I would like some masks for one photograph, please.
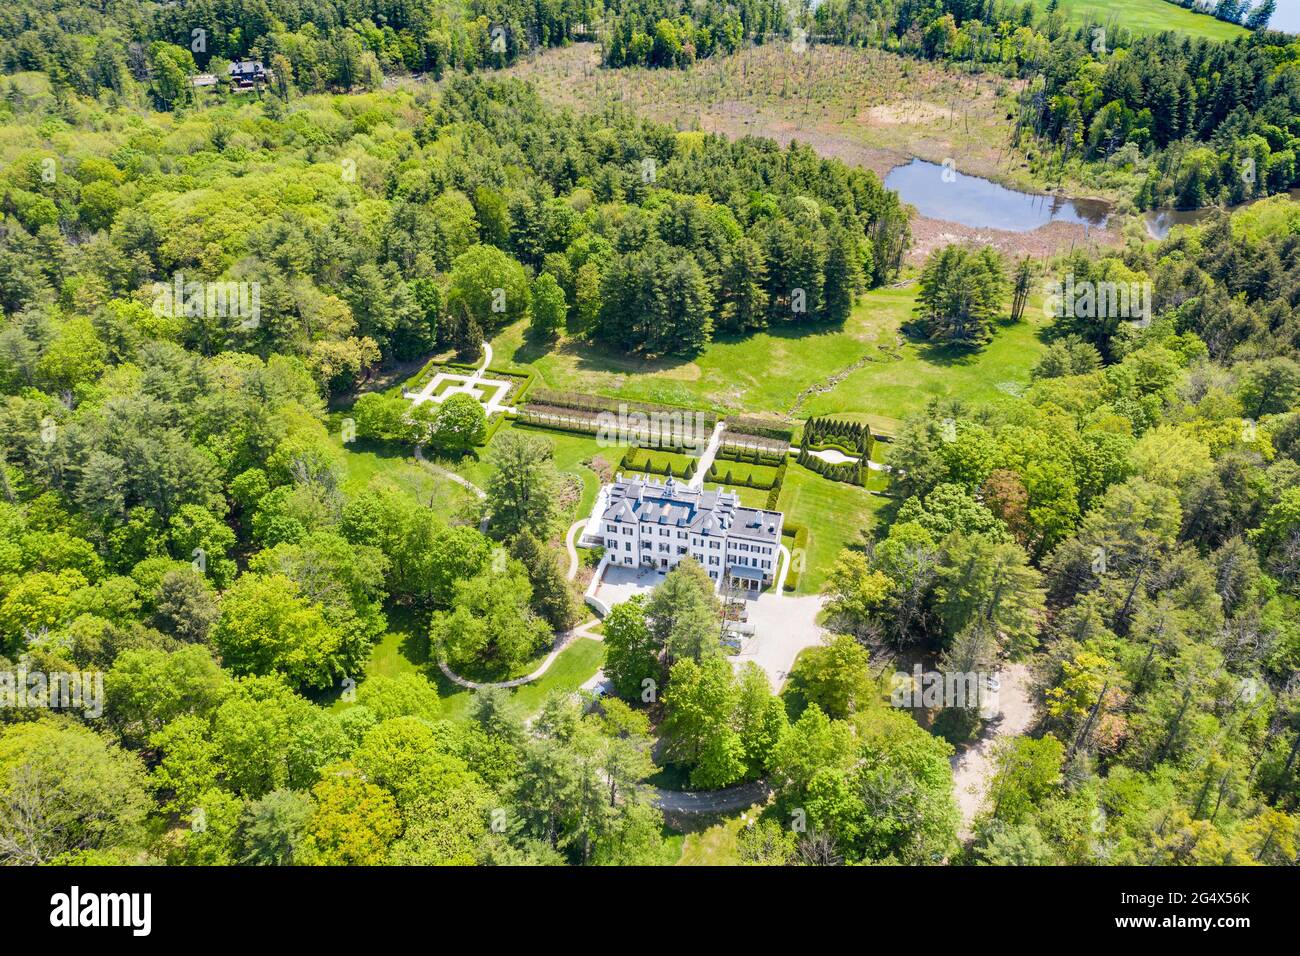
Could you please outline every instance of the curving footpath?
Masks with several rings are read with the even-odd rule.
[[[537,669],[525,676],[501,682],[476,682],[462,677],[451,670],[444,660],[439,660],[438,665],[443,674],[452,682],[468,689],[478,690],[486,688],[512,688],[524,685],[540,678],[548,670],[560,653],[578,638],[587,637],[600,641],[604,636],[591,630],[600,623],[592,619],[572,629],[560,636],[552,650]],[[566,535],[566,546],[569,557],[568,580],[574,580],[579,566],[579,560],[574,541],[575,532],[585,525],[586,521],[579,521],[571,525]],[[458,476],[448,472],[449,476],[465,481]],[[595,677],[603,677],[603,672],[598,671]],[[417,446],[417,457],[422,459]],[[435,467],[425,462],[430,467]]]
[[[688,483],[688,487],[698,489],[703,488],[706,476],[713,464],[721,443],[722,434],[726,426],[724,421],[718,421],[715,426],[708,442],[696,466],[696,471]]]
[[[851,463],[857,463],[860,458],[846,455],[835,449],[810,450],[808,454],[833,465]],[[868,459],[866,463],[870,471],[891,472],[890,466]]]
[[[589,621],[564,633],[556,643],[552,650],[538,668],[528,675],[501,682],[476,682],[462,677],[451,670],[443,659],[438,662],[440,670],[452,682],[467,689],[478,690],[489,688],[514,688],[531,682],[539,678],[547,671],[559,654],[578,638],[587,637],[600,640],[602,635],[591,633],[590,629],[600,622]]]
[[[567,580],[575,580],[579,566],[579,557],[575,544],[575,534],[587,525],[585,520],[579,520],[569,527],[565,541],[569,562]]]
[[[766,803],[771,791],[765,781],[760,780],[711,791],[677,791],[654,788],[654,801],[661,810],[668,812],[698,813],[726,812],[747,809],[755,804]]]
[[[485,491],[462,476],[454,472],[434,464],[425,458],[421,445],[415,445],[414,455],[418,462],[433,472],[454,482],[469,490],[482,500],[486,500],[487,496]]]
[[[784,597],[785,593],[784,589],[788,573],[790,569],[792,561],[792,557],[790,549],[785,544],[779,544],[779,552],[783,559],[781,563],[781,569],[772,591],[776,596]]]

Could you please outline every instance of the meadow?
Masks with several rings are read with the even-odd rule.
[[[1070,25],[1089,22],[1120,26],[1136,32],[1158,32],[1173,30],[1214,40],[1229,40],[1249,33],[1243,27],[1220,20],[1208,15],[1194,12],[1162,0],[1058,0],[1060,10]],[[1048,0],[1034,0],[1037,6],[1046,8]]]

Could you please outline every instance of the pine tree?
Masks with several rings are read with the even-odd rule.
[[[1265,0],[1255,7],[1245,19],[1244,25],[1249,29],[1257,31],[1266,29],[1276,9],[1276,0]]]
[[[1029,256],[1025,256],[1018,262],[1014,279],[1013,294],[1011,312],[1011,320],[1018,323],[1022,320],[1031,287],[1033,275],[1033,265]]]
[[[557,553],[545,545],[529,531],[523,530],[511,540],[510,553],[524,566],[533,590],[531,605],[534,611],[551,625],[556,632],[567,630],[575,624],[579,616],[575,599],[559,563]]]

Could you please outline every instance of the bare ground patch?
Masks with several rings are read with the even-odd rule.
[[[974,227],[917,215],[911,221],[914,242],[907,255],[907,262],[918,265],[934,250],[947,244],[962,242],[993,246],[1008,255],[1018,257],[1026,255],[1041,258],[1079,248],[1099,248],[1119,245],[1122,238],[1120,232],[1113,228],[1086,227],[1080,224],[1056,221],[1027,232],[1018,232]]]

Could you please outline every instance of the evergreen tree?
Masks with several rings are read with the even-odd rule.
[[[510,549],[512,556],[522,564],[532,585],[532,608],[558,632],[570,629],[578,620],[579,610],[572,590],[559,563],[559,555],[547,547],[527,529],[521,531],[511,540]]]

